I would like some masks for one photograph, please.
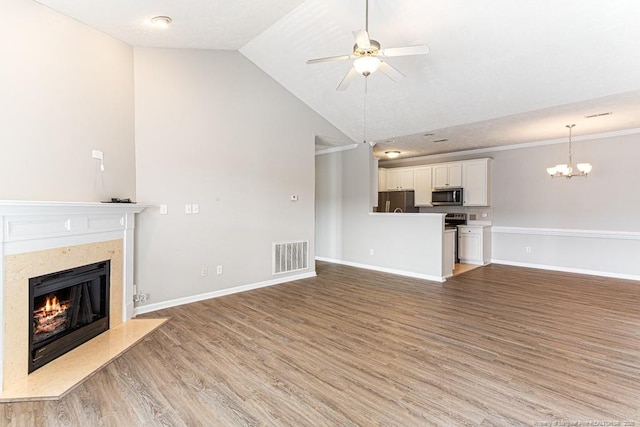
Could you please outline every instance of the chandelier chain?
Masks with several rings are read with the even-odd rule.
[[[575,125],[576,124],[572,124],[570,125],[566,125],[567,128],[569,128],[569,167],[571,167],[573,166],[572,155],[572,130]]]

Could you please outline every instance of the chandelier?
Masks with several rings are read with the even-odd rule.
[[[572,129],[576,124],[566,125],[569,130],[569,160],[568,164],[560,164],[550,167],[546,169],[548,174],[553,178],[563,177],[567,178],[571,178],[575,176],[586,176],[590,173],[592,169],[592,165],[589,163],[579,163],[576,165],[578,172],[574,173],[574,169],[572,161]]]

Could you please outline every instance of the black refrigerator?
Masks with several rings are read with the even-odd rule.
[[[377,212],[406,213],[415,213],[420,212],[418,208],[414,206],[414,191],[385,191],[379,192]]]

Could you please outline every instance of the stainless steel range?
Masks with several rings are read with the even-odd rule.
[[[455,250],[455,262],[458,263],[459,261],[458,251],[457,226],[460,225],[467,225],[467,213],[447,213],[445,216],[445,229],[456,229],[456,235],[454,240]]]
[[[467,213],[447,213],[445,216],[445,229],[452,229],[457,228],[458,225],[467,225]]]

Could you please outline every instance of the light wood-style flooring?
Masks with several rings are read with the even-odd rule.
[[[318,262],[318,277],[159,311],[155,315],[172,319],[59,401],[0,404],[0,426],[240,426],[244,425],[339,426],[508,425],[631,425],[640,426],[640,283],[636,282],[496,265],[477,268],[455,277],[442,284]]]
[[[453,273],[454,275],[458,275],[464,273],[465,273],[479,267],[478,265],[471,264],[457,263],[454,265],[454,269]]]

